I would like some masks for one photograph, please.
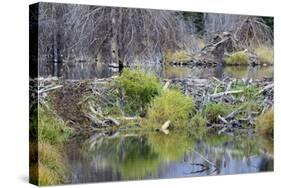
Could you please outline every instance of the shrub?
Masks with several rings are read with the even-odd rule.
[[[229,65],[247,65],[248,63],[248,57],[246,53],[242,51],[240,51],[232,53],[230,56],[224,58],[225,63]]]
[[[149,122],[158,126],[163,124],[165,121],[169,120],[171,121],[171,125],[174,126],[180,127],[185,126],[187,122],[191,117],[194,111],[194,106],[193,102],[191,98],[183,95],[180,91],[174,90],[167,90],[160,96],[156,97],[153,101],[151,106],[148,111],[148,116]]]
[[[175,61],[177,62],[182,61],[186,61],[191,59],[191,56],[186,52],[188,51],[181,50],[177,51],[167,50],[164,54],[164,62],[169,63]]]
[[[147,104],[151,102],[152,98],[158,95],[161,91],[161,86],[159,81],[156,77],[156,76],[149,74],[145,74],[143,71],[139,70],[134,70],[124,69],[121,76],[116,79],[116,84],[119,89],[124,91],[125,95],[125,100],[127,107],[127,112],[139,112],[141,108],[146,108]]]
[[[223,116],[227,115],[230,111],[230,105],[229,105],[222,103],[215,103],[211,102],[207,104],[204,111],[205,116],[208,121],[212,123],[217,122],[219,121],[218,115]]]
[[[274,60],[274,53],[273,48],[268,47],[264,46],[259,46],[261,47],[258,47],[254,49],[254,53],[258,56],[259,62],[265,64],[273,64]]]
[[[38,137],[39,141],[43,142],[47,142],[51,144],[60,144],[67,139],[67,138],[71,132],[71,128],[67,127],[63,120],[58,117],[54,117],[56,116],[49,110],[45,107],[39,106],[38,128]]]
[[[263,114],[259,115],[256,120],[256,129],[257,133],[261,134],[262,135],[269,135],[273,137],[274,125],[274,112],[273,108],[271,108]]]

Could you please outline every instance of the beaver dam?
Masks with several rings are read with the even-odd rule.
[[[39,36],[34,42],[38,45],[31,56],[30,87],[30,182],[41,185],[47,185],[125,180],[134,180],[248,173],[273,171],[274,165],[273,137],[274,131],[273,19],[267,17],[179,12],[156,10],[136,9],[43,3],[39,3]],[[38,28],[31,24],[31,29]]]
[[[71,183],[151,178],[160,178],[257,172],[273,170],[273,127],[263,128],[271,125],[273,120],[267,114],[273,112],[273,93],[274,89],[272,75],[266,75],[262,79],[226,77],[219,79],[215,77],[203,78],[186,77],[182,78],[158,78],[152,74],[146,73],[140,70],[129,70],[125,69],[121,76],[114,76],[107,78],[83,80],[68,80],[53,78],[41,78],[32,81],[38,84],[41,113],[51,110],[54,115],[60,117],[71,130],[70,137],[64,146],[65,160],[68,164],[67,181]],[[142,87],[140,88],[130,88],[134,86]]]

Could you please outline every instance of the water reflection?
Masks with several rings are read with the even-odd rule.
[[[72,80],[88,79],[99,78],[104,78],[109,77],[113,75],[113,70],[106,64],[87,62],[69,62],[62,64],[55,64],[48,62],[44,63],[40,63],[39,66],[39,72],[40,76],[46,77],[49,76],[57,76]]]
[[[147,72],[151,72],[164,78],[174,79],[179,78],[181,79],[190,77],[205,78],[213,77],[219,78],[223,78],[227,76],[237,78],[244,78],[261,79],[265,77],[273,77],[273,66],[257,66],[253,67],[249,66],[225,66],[218,65],[215,67],[202,67],[204,66],[192,67],[193,68],[186,66],[182,67],[178,66],[170,66],[162,67],[161,64],[149,64],[145,65],[132,66],[131,68],[143,69]],[[118,73],[118,69],[109,68],[107,64],[94,63],[90,62],[68,62],[70,63],[59,64],[55,66],[51,63],[41,63],[39,67],[39,72],[41,76],[57,75],[61,76],[66,79],[76,80],[83,79],[103,78],[112,76],[114,74]]]
[[[266,147],[261,147],[261,140],[254,137],[232,137],[226,136],[208,135],[202,139],[193,138],[183,132],[174,132],[168,135],[151,132],[145,133],[119,133],[109,137],[105,136],[101,133],[97,133],[84,143],[80,145],[72,144],[72,147],[67,147],[71,170],[72,174],[70,180],[73,183],[122,180],[162,178],[167,178],[189,176],[197,176],[221,174],[247,173],[252,172],[269,171],[273,170],[273,158],[270,154],[272,151]]]
[[[215,77],[219,78],[230,77],[238,78],[261,79],[265,77],[273,77],[273,66],[268,66],[264,67],[258,66],[254,67],[242,66],[226,66],[224,67],[219,65],[216,67],[192,67],[194,68],[186,67],[167,67],[162,70],[161,76],[165,78],[171,78],[169,79],[180,78],[194,77],[203,78]]]
[[[64,67],[63,77],[66,79],[78,80],[79,79],[85,79],[102,78],[109,77],[112,75],[112,71],[109,69],[107,65],[98,63],[99,64],[89,63],[72,63],[70,64],[65,64]]]

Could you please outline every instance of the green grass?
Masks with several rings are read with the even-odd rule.
[[[273,108],[271,108],[263,114],[259,115],[256,120],[256,129],[257,133],[261,134],[262,135],[268,135],[273,137],[274,125],[274,112]]]
[[[39,109],[36,108],[32,109],[30,129],[31,141],[39,144],[30,144],[30,154],[31,158],[30,171],[30,182],[42,186],[59,184],[65,182],[66,166],[61,150],[63,144],[67,139],[71,133],[71,129],[67,127],[63,120],[53,114],[53,112],[44,106],[39,106]],[[39,117],[37,122],[37,112],[39,112]]]
[[[45,108],[47,107],[40,106],[42,107],[39,107],[38,129],[38,137],[39,141],[43,142],[47,142],[53,145],[58,144],[60,144],[66,140],[67,138],[71,133],[71,128],[67,127],[63,120],[58,117],[54,117],[56,116],[49,110]]]
[[[171,122],[172,127],[185,127],[185,126],[187,122],[192,116],[194,112],[194,104],[191,98],[182,94],[180,91],[174,90],[166,90],[168,91],[164,91],[162,95],[155,98],[152,102],[152,104],[148,111],[148,122],[152,125],[157,126],[161,125],[168,120],[172,121]]]
[[[217,103],[209,102],[205,107],[204,114],[206,119],[211,123],[215,123],[219,122],[219,118],[218,117],[219,115],[223,117],[229,113],[233,107],[230,105],[222,103]]]
[[[147,107],[147,106],[155,96],[159,95],[161,91],[161,85],[159,81],[156,76],[151,74],[147,74],[143,71],[139,70],[134,70],[124,69],[121,76],[116,79],[116,84],[117,88],[121,91],[124,91],[125,97],[126,109],[125,107],[126,112],[132,115],[139,112]]]
[[[248,63],[248,57],[246,53],[242,51],[240,51],[232,53],[230,56],[224,58],[225,64],[230,65],[247,65]]]
[[[273,64],[274,62],[274,52],[272,47],[263,46],[259,46],[261,47],[258,47],[254,49],[254,53],[258,56],[259,62],[262,64]]]

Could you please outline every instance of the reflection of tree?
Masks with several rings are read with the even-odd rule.
[[[229,66],[224,68],[224,71],[228,76],[238,78],[245,78],[260,79],[266,77],[272,76],[273,74],[273,67],[251,67],[243,66],[239,67],[235,66]]]
[[[204,139],[204,141],[198,143],[194,149],[211,161],[216,165],[217,169],[216,174],[225,173],[232,173],[239,172],[242,168],[247,169],[256,169],[258,171],[261,169],[255,165],[266,163],[269,170],[271,160],[264,160],[260,153],[260,146],[255,136],[249,137],[251,136],[233,136],[233,137],[213,135],[207,135]],[[257,157],[258,155],[261,162],[254,162],[253,158]],[[196,155],[194,155],[191,160],[192,161],[196,161]],[[241,166],[244,160],[247,168]],[[207,172],[208,175],[211,172]]]
[[[248,67],[246,66],[236,67],[238,66],[233,67],[235,66],[227,66],[229,67],[225,67],[224,70],[226,74],[232,77],[239,78],[243,78],[247,77],[248,71]]]
[[[90,151],[85,151],[87,147],[84,147],[84,153],[88,156],[92,156],[93,160],[98,158],[98,156],[107,157],[102,159],[106,160],[116,171],[120,173],[123,179],[142,179],[146,177],[158,177],[157,172],[157,168],[161,163],[166,162],[177,160],[181,158],[185,152],[192,149],[194,143],[192,139],[183,134],[175,134],[167,135],[156,133],[152,133],[145,135],[141,136],[135,135],[125,135],[117,136],[113,138],[109,138],[101,137],[97,139],[93,139],[89,144]]]
[[[91,141],[88,146],[86,144],[84,149],[84,153],[93,157],[93,161],[101,156],[103,161],[104,159],[108,165],[113,167],[116,171],[120,173],[123,179],[142,179],[150,174],[155,172],[160,162],[161,162],[158,157],[158,154],[151,150],[150,146],[148,145],[146,136],[129,135],[119,136],[113,138],[109,138],[101,137],[97,139]],[[90,149],[91,150],[85,151],[85,150]]]
[[[185,153],[191,151],[191,150],[194,146],[194,140],[192,137],[188,137],[184,132],[172,132],[171,134],[167,135],[156,133],[150,133],[148,137],[148,141],[154,151],[158,154],[162,161],[172,161],[180,159],[183,155]]]
[[[85,155],[92,157],[92,160],[99,165],[99,160],[114,169],[115,172],[121,175],[122,179],[135,179],[154,178],[159,177],[158,170],[161,164],[168,164],[173,161],[178,161],[182,159],[191,167],[185,170],[186,173],[203,175],[204,174],[208,175],[216,173],[220,174],[240,172],[241,169],[258,171],[261,170],[270,170],[273,161],[260,155],[260,146],[255,137],[237,136],[231,137],[223,135],[207,135],[200,139],[196,139],[183,132],[177,132],[173,131],[168,135],[160,134],[156,132],[129,134],[121,134],[110,138],[102,136],[92,139],[84,147]],[[252,159],[258,156],[258,161]]]

